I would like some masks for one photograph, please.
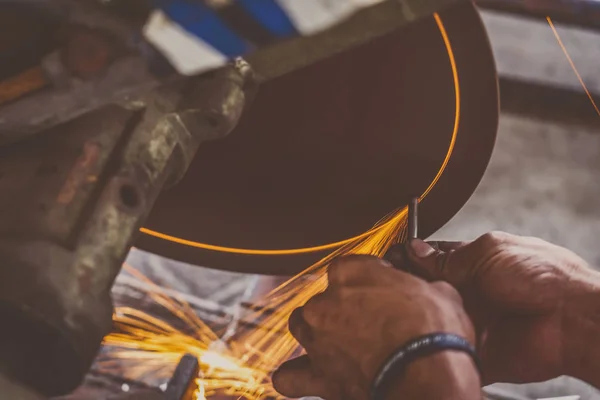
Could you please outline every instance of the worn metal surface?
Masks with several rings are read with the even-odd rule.
[[[128,56],[114,62],[107,71],[96,79],[82,80],[75,78],[69,78],[67,74],[62,74],[63,66],[60,53],[54,53],[47,57],[44,62],[45,69],[51,71],[53,76],[67,76],[61,85],[28,97],[0,108],[0,146],[26,138],[40,131],[71,120],[77,117],[111,103],[125,102],[129,100],[138,100],[153,89],[161,84],[149,70],[145,60],[137,56]]]
[[[105,34],[102,31],[80,28],[71,33],[62,51],[61,57],[65,68],[72,76],[86,80],[95,78],[105,71],[117,55],[120,47],[119,44],[115,43],[113,38]]]
[[[405,205],[409,195],[423,192],[438,171],[447,153],[455,122],[455,93],[451,67],[442,37],[433,17],[410,25],[371,43],[263,84],[253,105],[234,132],[226,140],[203,147],[182,182],[161,196],[149,217],[147,228],[198,242],[248,249],[293,249],[335,242],[363,232],[385,215]],[[456,147],[445,172],[435,188],[421,204],[422,216],[420,229],[424,238],[445,223],[467,200],[482,176],[494,144],[498,112],[496,75],[489,45],[476,11],[470,2],[447,10],[441,14],[451,42],[459,73],[461,96],[461,112]],[[242,271],[290,275],[307,267],[328,252],[312,253],[299,256],[259,256],[208,251],[143,235],[138,238],[137,245],[146,250],[192,264]]]
[[[162,187],[180,178],[201,142],[221,137],[230,131],[241,114],[245,101],[245,83],[249,69],[242,65],[225,69],[203,79],[188,82],[186,86],[164,89],[145,99],[145,109],[135,112],[113,107],[105,108],[57,128],[35,139],[0,148],[0,258],[3,264],[0,270],[0,318],[4,324],[0,334],[0,370],[47,395],[66,393],[77,386],[93,359],[102,338],[111,328],[112,307],[109,295],[110,289],[136,233]]]

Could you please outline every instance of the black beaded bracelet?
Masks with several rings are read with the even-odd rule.
[[[447,350],[453,350],[465,352],[471,356],[480,374],[481,374],[480,362],[475,349],[466,339],[454,334],[440,332],[422,336],[410,341],[395,351],[393,355],[387,359],[379,371],[372,385],[370,394],[371,400],[385,400],[391,385],[404,371],[409,364],[416,359]]]

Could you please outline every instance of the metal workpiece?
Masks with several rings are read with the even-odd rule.
[[[144,99],[145,108],[133,111],[114,106],[106,107],[24,141],[0,147],[0,307],[3,328],[0,332],[0,371],[47,396],[69,393],[79,384],[94,358],[104,335],[111,330],[113,309],[109,293],[124,259],[143,221],[166,182],[173,181],[182,174],[201,142],[224,136],[235,124],[245,104],[246,79],[224,70],[200,81],[187,82],[185,91],[179,86],[163,88]],[[223,94],[221,106],[213,102],[220,86]],[[202,90],[210,83],[216,90]]]
[[[181,359],[174,372],[165,392],[165,400],[195,400],[195,393],[198,388],[196,381],[199,377],[200,373],[200,367],[199,360],[191,354],[185,354]]]
[[[419,197],[412,197],[408,203],[407,226],[407,242],[414,239],[418,238],[418,211]]]
[[[198,389],[197,379],[198,380],[201,372],[199,359],[189,353],[182,356],[171,377],[164,392],[157,390],[149,389],[112,396],[107,400],[196,400],[196,393]]]
[[[388,249],[383,258],[391,263],[394,268],[407,272],[412,273],[412,269],[408,260],[407,250],[406,246],[411,241],[418,238],[418,217],[419,219],[418,211],[418,207],[420,199],[417,197],[410,197],[407,207],[407,231],[405,240],[402,240],[402,237],[398,238],[399,242]]]

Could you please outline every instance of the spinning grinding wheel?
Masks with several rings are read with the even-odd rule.
[[[420,231],[423,236],[432,234],[451,218],[468,199],[481,179],[492,152],[498,121],[497,82],[492,54],[483,26],[473,5],[465,2],[439,14],[439,22],[433,17],[412,24],[362,46],[263,84],[254,102],[234,132],[224,140],[207,144],[201,148],[183,181],[160,197],[146,224],[147,233],[139,236],[136,246],[160,255],[198,265],[255,273],[295,274],[332,250],[311,251],[307,249],[342,241],[367,231],[379,219],[407,203],[409,195],[423,193],[440,170],[455,132],[455,145],[442,177],[420,205]],[[248,254],[242,249],[293,250],[266,254]],[[207,250],[205,244],[228,247],[227,251]],[[186,239],[185,244],[177,243],[174,238]]]

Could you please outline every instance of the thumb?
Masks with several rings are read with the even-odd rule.
[[[412,239],[407,246],[407,255],[409,259],[411,267],[417,274],[428,280],[443,280],[458,288],[464,284],[468,276],[467,275],[468,266],[455,265],[459,260],[455,257],[453,257],[455,249],[463,248],[466,243],[458,242],[454,245],[448,242],[443,242],[443,246],[438,245],[434,242],[434,246],[420,239]],[[439,250],[440,248],[448,250],[448,251]]]
[[[307,355],[304,355],[288,361],[279,367],[274,373],[272,377],[272,382],[275,390],[285,397],[292,398],[296,398],[314,396],[330,400],[339,400],[340,398],[334,389],[333,391],[328,381],[322,374],[318,374],[311,365],[311,361]]]

